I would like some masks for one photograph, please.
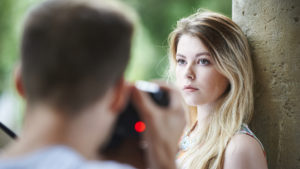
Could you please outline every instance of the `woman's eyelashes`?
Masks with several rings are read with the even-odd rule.
[[[203,65],[207,66],[205,65],[210,65],[211,63],[209,59],[203,58],[201,58],[197,60],[197,64]]]
[[[211,64],[210,60],[205,58],[201,58],[197,60],[196,59],[196,64],[200,64],[201,65],[206,66]],[[177,59],[176,60],[178,65],[186,65],[187,63],[187,61],[185,59],[179,58]]]
[[[186,61],[184,59],[178,58],[177,60],[177,64],[182,65],[186,64]]]

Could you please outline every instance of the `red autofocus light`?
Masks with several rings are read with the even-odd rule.
[[[136,122],[134,127],[137,132],[141,132],[145,131],[146,127],[145,123],[141,121],[137,121],[139,122]]]

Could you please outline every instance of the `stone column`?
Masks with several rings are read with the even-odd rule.
[[[267,155],[268,164],[270,169],[300,169],[300,20],[300,0],[233,0],[232,16],[234,21],[240,26],[247,36],[252,50],[254,64],[255,78],[255,111],[251,126],[264,145]]]

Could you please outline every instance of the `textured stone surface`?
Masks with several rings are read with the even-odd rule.
[[[255,85],[255,111],[251,126],[264,145],[267,153],[267,157],[269,168],[276,169],[300,169],[300,74],[300,0],[233,0],[233,11],[232,15],[233,19],[242,29],[246,33],[252,49],[256,80]]]

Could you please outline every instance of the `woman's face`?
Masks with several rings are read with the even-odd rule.
[[[189,35],[182,35],[179,40],[177,47],[176,60],[176,85],[180,90],[187,104],[193,106],[208,104],[214,103],[225,91],[229,83],[227,78],[217,71],[216,66],[206,47],[199,38]]]

